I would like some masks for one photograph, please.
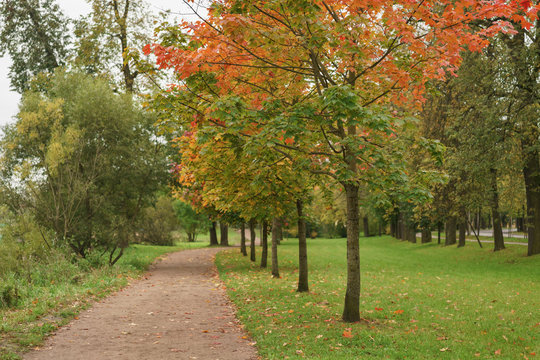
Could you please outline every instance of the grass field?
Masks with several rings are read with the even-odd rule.
[[[192,248],[207,246],[208,243],[199,242],[195,243],[180,243],[176,246],[169,247],[159,246],[135,245],[129,247],[116,265],[112,267],[104,266],[97,268],[86,267],[84,263],[73,264],[61,259],[41,267],[37,266],[32,273],[28,274],[28,279],[16,278],[12,279],[17,285],[21,299],[19,304],[13,308],[0,310],[0,359],[19,359],[21,353],[27,349],[40,344],[47,335],[77,316],[79,312],[89,306],[93,301],[102,298],[127,285],[129,281],[141,275],[155,259],[169,252]]]
[[[281,279],[272,279],[268,269],[263,270],[239,254],[237,249],[220,253],[217,258],[217,264],[230,296],[238,308],[238,315],[256,342],[260,353],[266,359],[304,358],[333,359],[387,358],[392,359],[536,359],[540,350],[540,257],[525,257],[524,247],[516,245],[497,253],[468,244],[465,248],[441,247],[434,244],[421,245],[398,241],[389,237],[360,238],[362,271],[361,322],[349,325],[340,321],[346,281],[345,264],[346,252],[344,239],[324,239],[308,240],[310,289],[310,294],[295,293],[297,277],[297,241],[287,239],[279,248]]]

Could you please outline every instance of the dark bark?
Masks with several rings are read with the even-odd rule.
[[[209,230],[210,232],[210,245],[219,245],[217,235],[216,226],[216,222],[212,222]]]
[[[359,233],[359,224],[358,191],[359,187],[355,184],[347,183],[344,185],[345,189],[347,206],[347,285],[343,315],[344,322],[355,322],[360,321],[360,314],[359,309],[361,280],[360,275]]]
[[[467,231],[466,220],[464,219],[462,219],[459,224],[459,232],[458,247],[464,247],[466,243],[466,229]]]
[[[306,231],[306,227],[305,220],[303,212],[303,204],[302,200],[297,200],[298,228],[299,250],[299,276],[297,292],[309,292],[308,277],[308,269],[307,248]]]
[[[442,227],[442,223],[439,221],[437,224],[437,235],[438,245],[442,244],[441,243],[441,237]]]
[[[390,222],[390,234],[392,237],[397,238],[397,232],[396,219],[394,218],[392,218]]]
[[[138,71],[132,71],[130,67],[129,61],[127,61],[126,56],[128,50],[128,35],[127,30],[128,18],[129,14],[130,0],[126,0],[125,2],[123,11],[120,10],[118,0],[113,0],[112,2],[115,18],[116,25],[118,26],[118,34],[115,35],[120,39],[121,46],[123,63],[122,66],[122,72],[124,77],[124,81],[126,89],[129,93],[132,93],[134,89],[134,83],[135,79],[138,75]]]
[[[364,216],[363,219],[363,227],[364,237],[368,237],[370,236],[369,229],[369,220],[367,216]]]
[[[398,227],[399,239],[405,241],[407,240],[407,227],[405,223],[405,218],[402,213],[399,213]]]
[[[497,173],[496,169],[490,169],[491,181],[491,190],[492,192],[490,202],[491,210],[493,221],[494,252],[505,249],[501,219],[499,211],[499,198],[497,180]]]
[[[281,222],[279,218],[274,218],[272,228],[272,253],[271,257],[272,263],[272,275],[275,279],[280,277],[279,273],[278,258],[278,245],[281,229]]]
[[[242,222],[241,227],[241,239],[240,250],[243,255],[243,256],[247,256],[246,241],[245,230],[245,224],[246,223]]]
[[[266,268],[267,266],[268,250],[268,224],[266,220],[265,219],[262,223],[262,237],[261,244],[262,248],[261,259],[260,267],[262,268]]]
[[[526,220],[526,224],[528,235],[528,256],[540,254],[540,161],[538,151],[534,150],[527,153],[526,162],[523,171],[525,182],[527,207]]]
[[[221,221],[220,222],[220,245],[223,246],[229,246],[228,237],[228,225],[225,223]]]
[[[450,216],[447,220],[446,224],[445,245],[446,246],[456,244],[456,234],[457,222],[455,217],[454,216]]]
[[[255,242],[256,237],[255,226],[255,220],[253,219],[249,221],[250,237],[250,260],[254,262],[256,261]]]
[[[421,243],[427,243],[432,242],[432,237],[430,229],[422,229],[422,232]]]
[[[414,224],[408,224],[407,227],[407,241],[411,242],[412,243],[416,243],[417,241],[416,236],[416,232]]]

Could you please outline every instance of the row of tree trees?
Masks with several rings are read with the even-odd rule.
[[[463,49],[478,50],[488,45],[488,38],[500,32],[512,33],[510,19],[516,19],[518,28],[527,27],[536,19],[537,9],[529,4],[467,1],[437,2],[427,1],[396,4],[392,1],[283,1],[266,2],[230,0],[212,3],[206,16],[193,23],[180,23],[184,33],[163,31],[159,42],[145,47],[145,54],[155,54],[159,68],[175,70],[177,83],[157,96],[153,104],[165,126],[173,129],[181,155],[175,170],[180,184],[199,208],[211,208],[220,213],[234,213],[247,221],[278,218],[294,205],[298,211],[301,270],[305,246],[304,206],[314,185],[329,193],[335,188],[344,194],[346,201],[347,261],[347,287],[343,317],[345,321],[359,321],[360,272],[358,247],[360,191],[367,194],[375,209],[382,212],[406,204],[412,210],[430,199],[429,186],[441,179],[433,164],[440,162],[441,144],[425,138],[411,128],[408,116],[422,107],[427,79],[443,80],[446,74],[457,72]]]

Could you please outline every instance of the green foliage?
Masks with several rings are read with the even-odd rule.
[[[0,3],[0,57],[7,53],[14,63],[10,66],[9,76],[12,88],[21,93],[26,90],[32,77],[41,72],[53,72],[55,68],[64,64],[67,57],[69,40],[68,25],[69,23],[59,7],[54,0],[5,0]]]
[[[177,229],[180,225],[179,221],[176,216],[175,209],[173,206],[173,200],[168,196],[160,196],[155,204],[144,209],[140,219],[137,231],[137,240],[141,242],[150,244],[171,246],[175,242],[171,232]]]
[[[180,200],[176,200],[173,205],[176,216],[179,222],[181,227],[186,234],[189,242],[196,241],[197,235],[202,231],[206,231],[210,225],[210,221],[205,214],[196,212],[190,205]]]
[[[3,155],[0,167],[1,192],[4,200],[13,213],[26,208],[41,229],[53,232],[53,244],[68,246],[81,257],[85,257],[92,248],[99,248],[110,255],[109,262],[117,260],[116,250],[126,247],[133,232],[133,224],[143,207],[148,204],[156,190],[166,179],[166,160],[162,153],[163,146],[155,139],[152,125],[153,119],[138,111],[128,95],[118,95],[103,81],[79,74],[59,71],[41,83],[39,87],[24,94],[21,107],[15,124],[6,127],[1,144]]]
[[[297,293],[295,289],[297,274],[298,245],[296,240],[289,239],[280,245],[280,273],[283,279],[273,279],[268,271],[260,268],[234,251],[221,252],[217,257],[218,270],[228,289],[228,293],[238,309],[238,315],[257,345],[260,355],[265,359],[301,358],[320,359],[390,358],[441,359],[496,358],[499,352],[504,359],[529,357],[540,350],[537,333],[540,310],[536,304],[540,289],[537,279],[540,275],[539,259],[522,257],[522,246],[511,246],[503,252],[495,253],[489,250],[470,247],[457,250],[433,245],[414,245],[384,237],[360,238],[364,278],[362,283],[363,293],[360,304],[361,321],[352,325],[340,321],[345,275],[346,239],[324,239],[308,240],[310,264],[310,293]]]

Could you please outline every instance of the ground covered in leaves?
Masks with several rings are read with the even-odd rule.
[[[537,359],[540,346],[540,257],[525,257],[525,248],[517,245],[497,253],[468,244],[465,248],[443,247],[433,244],[422,245],[403,242],[387,237],[361,238],[361,268],[362,272],[361,323],[349,324],[340,321],[346,282],[346,256],[345,239],[317,239],[308,241],[310,293],[296,293],[297,269],[297,240],[285,240],[279,248],[281,279],[272,279],[269,269],[260,269],[257,263],[252,263],[235,249],[220,253],[217,258],[217,265],[231,298],[238,308],[238,316],[254,339],[262,356],[269,359],[300,358],[349,359],[353,358],[466,359],[480,358]]]

